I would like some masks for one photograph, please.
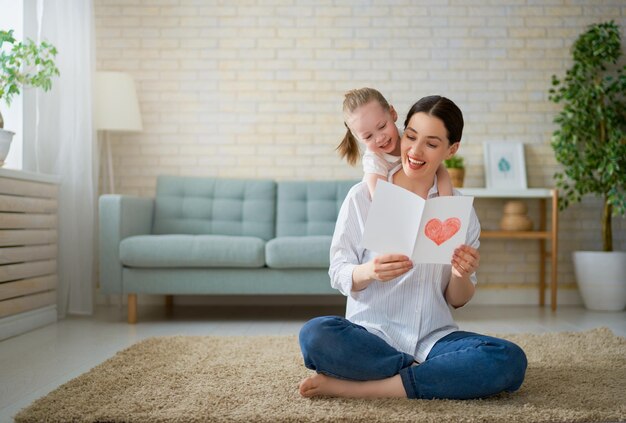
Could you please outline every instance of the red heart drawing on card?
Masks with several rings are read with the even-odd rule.
[[[425,226],[424,232],[426,236],[438,245],[440,245],[452,237],[456,233],[458,232],[461,226],[461,221],[457,218],[454,217],[446,219],[443,223],[439,219],[435,218],[431,219]]]

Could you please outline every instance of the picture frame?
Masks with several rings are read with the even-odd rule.
[[[527,189],[527,180],[525,164],[524,144],[519,142],[493,141],[483,143],[486,188]]]

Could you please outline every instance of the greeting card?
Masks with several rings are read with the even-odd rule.
[[[426,200],[415,194],[399,186],[380,180],[377,183],[373,201],[368,214],[362,241],[363,247],[380,254],[399,253],[409,256],[414,263],[434,263],[449,264],[455,248],[465,243],[473,201],[473,196],[451,196],[437,197]]]

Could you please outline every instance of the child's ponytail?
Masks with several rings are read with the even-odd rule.
[[[352,166],[356,165],[360,154],[358,143],[356,139],[348,127],[346,133],[336,149],[342,159],[345,157],[347,162]]]

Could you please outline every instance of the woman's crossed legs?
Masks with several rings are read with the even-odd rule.
[[[505,340],[467,332],[455,331],[437,342],[423,363],[416,365],[412,356],[398,351],[377,336],[341,317],[326,316],[313,319],[305,324],[300,332],[300,344],[306,367],[319,373],[302,380],[299,388],[301,395],[308,397],[320,395],[346,397],[403,397],[427,399],[439,398],[456,399],[484,398],[504,391],[516,391],[523,382],[527,362],[525,354],[517,345]]]

